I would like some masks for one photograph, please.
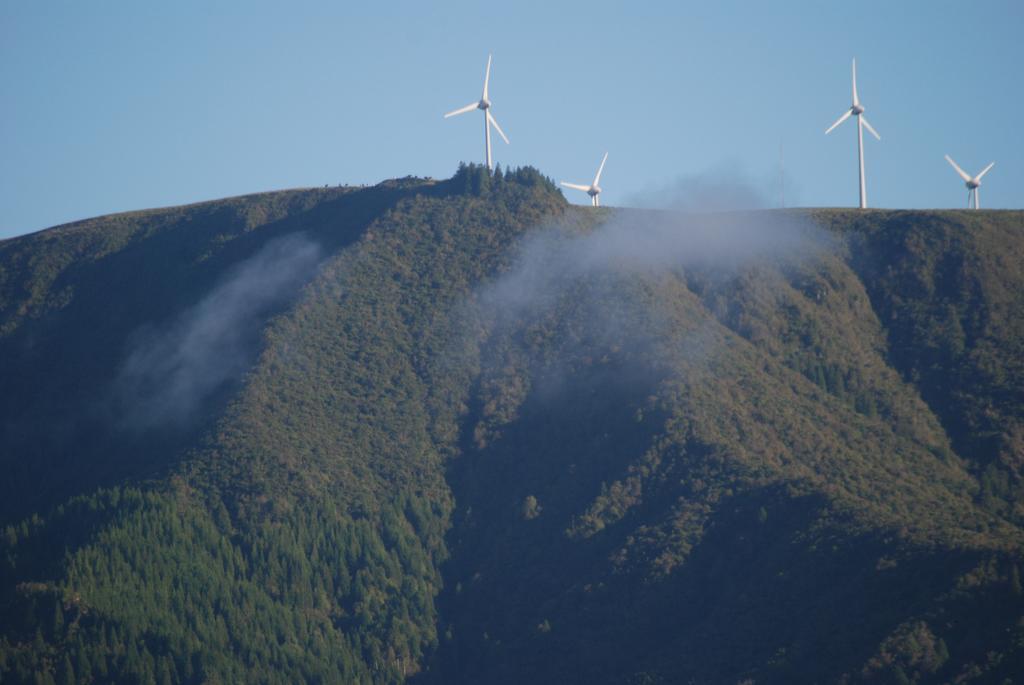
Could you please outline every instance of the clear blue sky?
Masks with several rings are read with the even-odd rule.
[[[564,2],[360,2],[10,2],[0,3],[0,238],[100,214],[183,203],[264,190],[339,183],[366,184],[403,175],[449,177],[460,161],[482,158],[482,124],[478,113],[444,121],[441,114],[478,98],[488,52],[493,52],[492,109],[513,145],[495,140],[496,161],[504,165],[533,165],[557,180],[588,181],[605,150],[611,152],[602,182],[604,204],[615,205],[689,177],[726,173],[745,177],[775,202],[780,140],[784,145],[788,205],[848,206],[856,203],[855,127],[850,122],[826,137],[823,130],[850,105],[850,58],[858,57],[860,95],[883,141],[865,140],[870,205],[882,207],[958,207],[966,204],[966,190],[942,157],[947,152],[972,174],[996,160],[981,189],[983,207],[1024,207],[1024,134],[1021,130],[1024,2]],[[588,200],[582,193],[566,192],[573,202]]]

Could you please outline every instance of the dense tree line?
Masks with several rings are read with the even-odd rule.
[[[37,675],[60,682],[189,683],[211,682],[395,681],[415,666],[435,640],[432,600],[439,582],[435,561],[422,540],[439,540],[438,517],[429,502],[414,496],[401,496],[382,510],[378,519],[355,519],[336,510],[295,508],[288,516],[244,532],[220,528],[209,513],[176,494],[126,488],[106,490],[74,500],[46,520],[36,520],[29,530],[13,526],[5,530],[5,610],[0,665],[17,682],[31,682]],[[46,565],[54,534],[72,549],[58,563],[59,581],[23,580],[27,570]]]

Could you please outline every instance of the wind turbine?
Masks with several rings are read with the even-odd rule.
[[[485,121],[485,145],[486,165],[489,170],[493,168],[492,162],[490,130],[492,124],[505,142],[509,145],[509,140],[490,112],[491,103],[488,95],[489,75],[493,56],[489,55],[486,70],[482,96],[480,100],[444,115],[447,118],[466,113],[478,109],[484,111]]]
[[[857,90],[856,77],[856,61],[854,58],[852,70],[852,106],[831,126],[825,131],[826,135],[838,126],[852,115],[857,116],[858,132],[859,191],[859,208],[867,208],[864,162],[863,141],[863,129],[867,128],[880,142],[881,139],[879,135],[863,116],[865,109],[860,103]]]
[[[596,207],[600,206],[599,196],[602,190],[598,183],[604,166],[607,159],[608,153],[606,152],[602,160],[596,175],[592,184],[588,186],[580,184],[576,184],[565,182],[561,182],[562,186],[586,192],[591,198],[592,206]]]
[[[994,166],[994,162],[990,163],[987,167],[974,177],[971,177],[958,166],[951,157],[947,154],[945,158],[963,180],[968,190],[968,208],[971,208],[972,198],[973,200],[973,209],[980,209],[980,202],[978,192],[981,182],[982,177]]]

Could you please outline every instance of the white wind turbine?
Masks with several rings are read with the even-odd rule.
[[[853,100],[851,108],[846,112],[831,126],[825,131],[826,135],[852,115],[857,116],[858,131],[859,192],[859,208],[867,208],[865,180],[863,142],[863,129],[867,128],[880,142],[881,139],[879,135],[863,116],[865,109],[860,103],[857,90],[856,77],[856,61],[854,58],[852,70],[852,96]]]
[[[491,103],[488,94],[489,76],[492,56],[489,54],[482,96],[480,100],[444,115],[447,118],[479,109],[483,111],[485,116],[485,149],[486,163],[488,170],[493,168],[492,161],[490,132],[490,126],[493,125],[504,141],[509,145],[509,140],[490,112]]]
[[[987,167],[974,177],[970,176],[960,168],[948,154],[944,157],[963,180],[968,190],[968,208],[970,208],[973,200],[973,209],[980,209],[980,202],[978,192],[981,182],[982,177],[994,166],[994,162],[990,163]]]
[[[565,182],[561,182],[562,186],[586,192],[591,198],[592,206],[600,206],[599,196],[602,190],[599,184],[600,177],[607,159],[608,153],[606,152],[603,158],[593,182],[588,186],[580,184],[576,184]]]

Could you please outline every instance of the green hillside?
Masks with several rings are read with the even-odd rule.
[[[9,682],[227,683],[236,682],[588,683],[1011,682],[1024,668],[1024,607],[1020,576],[1024,528],[1024,212],[795,211],[702,215],[570,207],[548,179],[529,168],[490,175],[471,165],[444,182],[403,178],[373,187],[285,191],[96,219],[0,242],[0,461],[0,681]]]

